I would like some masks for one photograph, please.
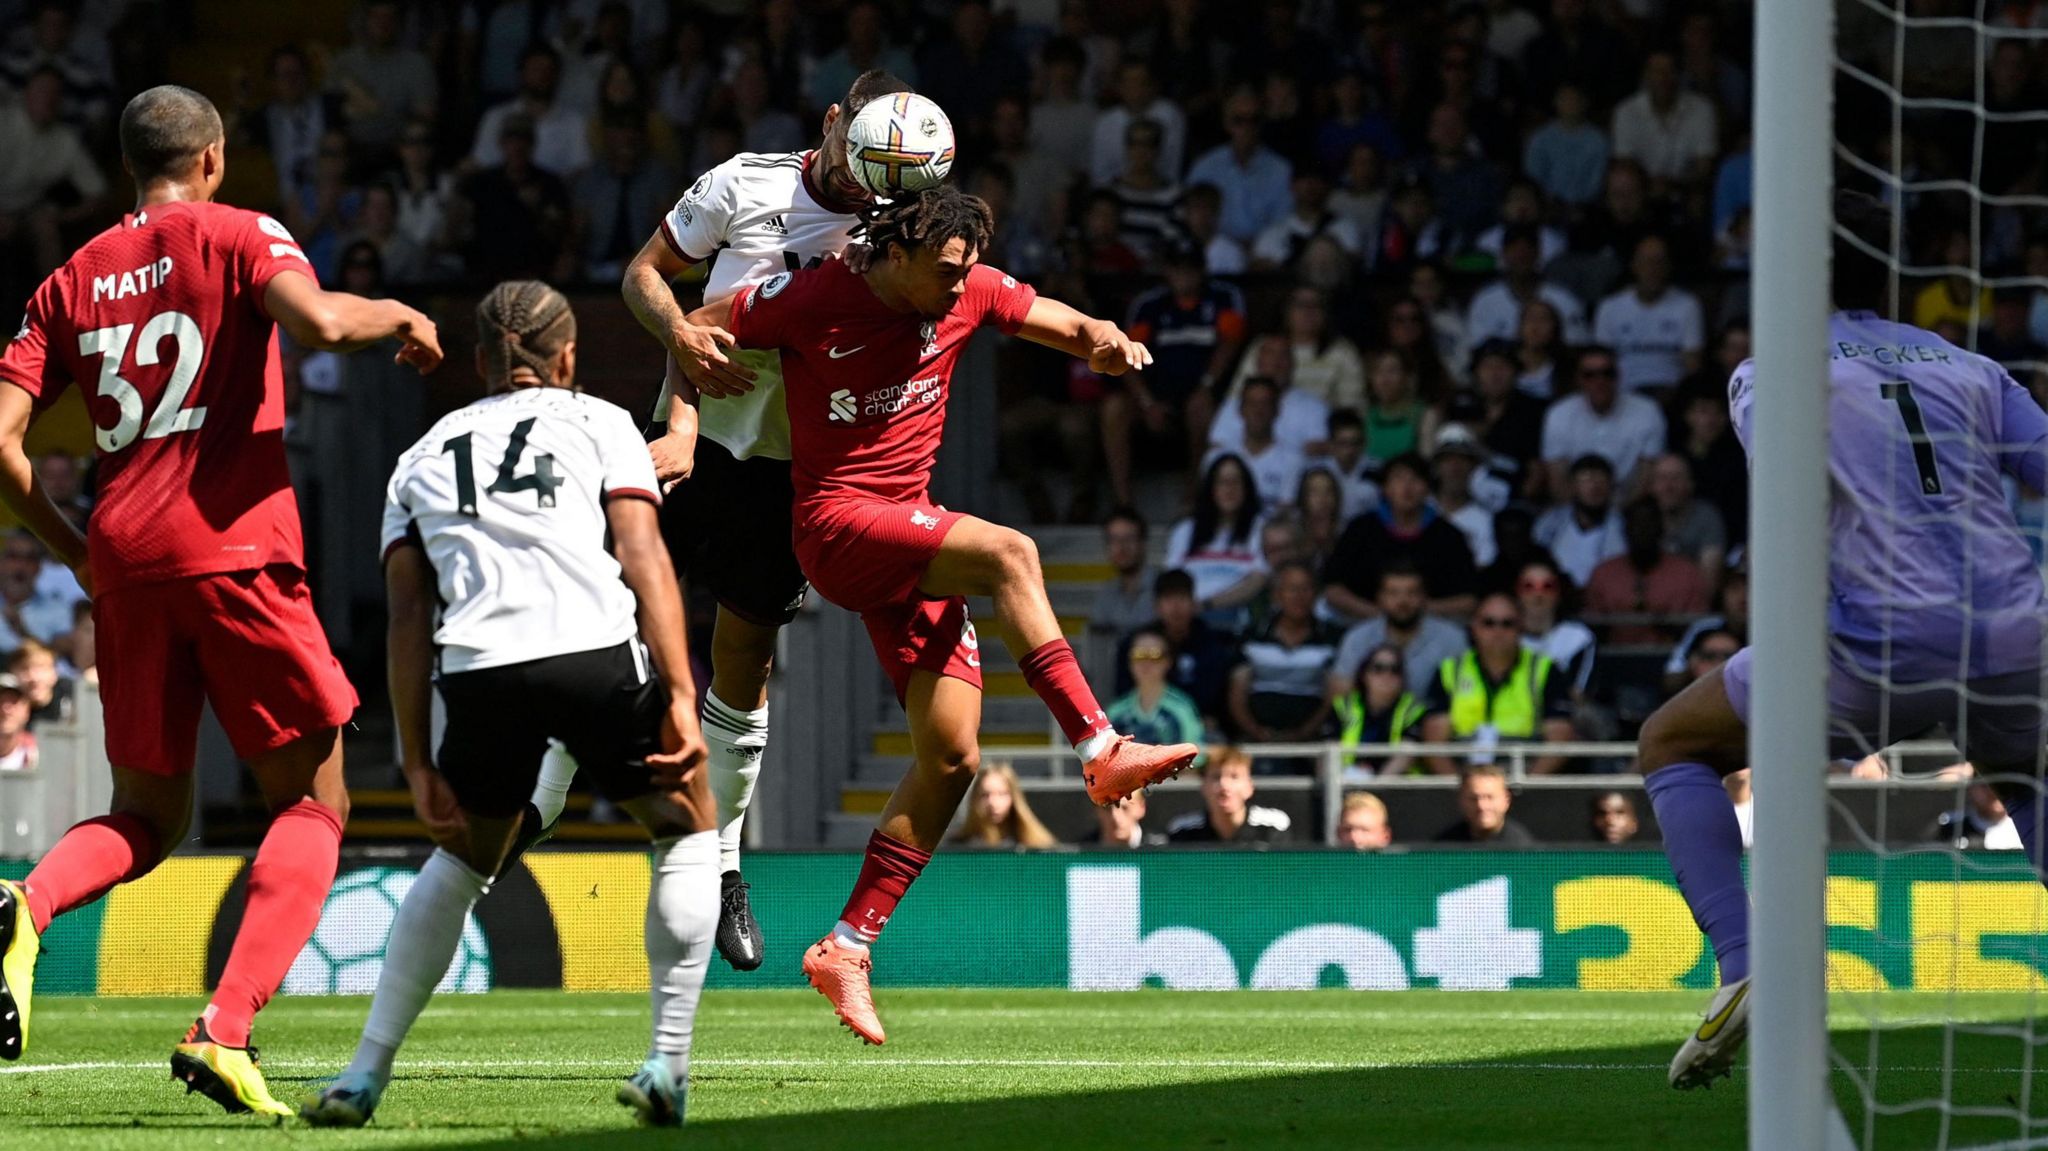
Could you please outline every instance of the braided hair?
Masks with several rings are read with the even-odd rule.
[[[994,223],[992,212],[984,200],[962,192],[953,184],[943,184],[891,200],[873,204],[860,211],[860,233],[879,256],[892,244],[900,245],[908,252],[930,245],[942,246],[954,238],[963,239],[971,251],[986,251],[993,237]]]
[[[576,338],[576,322],[567,299],[558,291],[537,280],[503,281],[479,302],[477,309],[478,338],[485,360],[487,379],[494,385],[503,385],[517,368],[525,367],[551,383],[555,362],[564,347]]]

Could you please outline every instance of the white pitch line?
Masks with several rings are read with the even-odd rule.
[[[1059,1058],[904,1058],[882,1059],[754,1058],[703,1058],[692,1061],[696,1068],[782,1069],[949,1068],[1071,1068],[1147,1070],[1242,1070],[1331,1071],[1438,1069],[1449,1070],[1555,1070],[1588,1071],[1665,1069],[1661,1064],[1475,1062],[1439,1063],[1424,1061],[1342,1061],[1266,1059],[1160,1060],[1082,1060]],[[575,1060],[514,1059],[510,1060],[430,1060],[400,1065],[400,1071],[418,1074],[444,1070],[585,1069],[623,1067],[623,1060]],[[109,1069],[146,1071],[164,1066],[161,1062],[87,1061],[83,1062],[27,1065],[0,1065],[0,1074],[55,1073]],[[262,1066],[271,1070],[308,1070],[333,1067],[332,1061],[266,1060]]]

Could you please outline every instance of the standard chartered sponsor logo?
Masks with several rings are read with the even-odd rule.
[[[852,422],[857,414],[858,405],[851,391],[846,389],[841,389],[831,394],[829,419],[844,422]]]
[[[914,403],[925,404],[936,402],[943,394],[943,378],[935,375],[916,379],[870,393],[862,400],[862,414],[867,416],[890,415],[904,410]]]

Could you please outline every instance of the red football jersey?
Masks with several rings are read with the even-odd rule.
[[[102,592],[126,584],[263,567],[277,562],[303,567],[302,533],[285,453],[283,380],[273,321],[263,310],[263,290],[280,271],[315,276],[299,245],[279,222],[254,212],[213,203],[177,202],[149,207],[94,238],[47,278],[31,298],[20,331],[0,359],[0,379],[19,385],[47,406],[74,380],[85,386],[98,449],[97,502],[88,537],[92,576]]]
[[[904,502],[923,499],[943,431],[947,393],[960,351],[974,331],[988,323],[1014,335],[1036,299],[1035,290],[987,264],[969,269],[965,290],[945,317],[935,320],[889,308],[843,261],[834,259],[811,269],[782,273],[733,297],[727,326],[742,348],[779,349],[789,418],[798,519],[808,504],[846,497]]]

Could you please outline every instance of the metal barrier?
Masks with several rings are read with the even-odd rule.
[[[29,770],[0,772],[0,858],[37,858],[75,822],[107,812],[112,799],[112,779],[105,752],[104,727],[97,684],[78,683],[72,719],[40,725],[34,730],[38,751],[36,767]]]

